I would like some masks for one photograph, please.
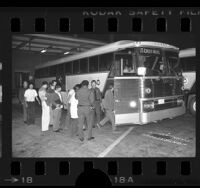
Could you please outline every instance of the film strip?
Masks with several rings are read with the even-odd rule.
[[[93,131],[95,139],[82,144],[78,137],[69,138],[70,126],[65,129],[60,133],[51,133],[44,138],[40,136],[41,122],[41,107],[36,109],[40,109],[40,114],[36,119],[37,126],[28,126],[23,124],[23,115],[20,105],[12,102],[14,97],[13,90],[22,85],[22,81],[27,70],[34,79],[36,86],[36,80],[48,81],[59,76],[59,71],[64,71],[64,85],[71,89],[70,85],[77,76],[90,81],[90,59],[87,60],[87,72],[81,73],[81,57],[78,61],[79,72],[76,72],[75,56],[83,53],[83,57],[94,48],[104,49],[100,47],[122,41],[132,41],[131,48],[127,42],[121,43],[122,47],[114,46],[116,54],[112,57],[117,58],[120,50],[143,48],[143,52],[155,58],[154,50],[150,50],[149,44],[141,42],[152,41],[155,49],[172,48],[166,45],[177,46],[185,54],[195,47],[195,62],[198,60],[199,46],[199,32],[200,8],[125,8],[51,8],[46,9],[28,8],[2,9],[0,16],[1,26],[0,45],[2,68],[2,114],[0,158],[0,185],[101,185],[113,186],[124,185],[128,186],[135,185],[198,185],[200,181],[198,177],[199,171],[199,129],[196,123],[198,116],[193,116],[187,111],[179,117],[156,113],[161,118],[157,121],[149,120],[141,126],[137,124],[143,124],[142,114],[144,109],[140,110],[140,123],[134,123],[137,116],[121,108],[115,109],[115,121],[123,122],[118,125],[125,124],[116,128],[121,130],[117,133],[112,133],[110,123],[99,130],[96,126]],[[48,68],[48,73],[39,71],[36,79],[36,72],[32,73],[35,61],[41,60],[40,64],[48,62],[53,66],[52,62],[67,63],[66,55],[72,54],[72,79],[67,71],[67,66],[63,65],[63,70],[56,67],[57,73],[53,76],[54,69]],[[163,101],[167,105],[171,99],[167,93],[167,89],[159,84],[158,88],[164,88],[162,92],[164,93],[161,97],[152,95],[151,100],[155,100],[152,106],[162,105],[163,111],[165,107]],[[91,71],[100,88],[105,79],[100,76],[100,69],[106,71],[106,67],[100,67],[101,55],[111,51],[112,45],[98,56],[98,71]],[[126,93],[134,92],[128,84],[132,77],[122,75],[123,69],[117,77],[127,80],[121,84],[114,80],[114,85],[130,89]],[[191,93],[191,98],[187,96],[187,102],[184,101],[184,105],[195,97],[195,114],[196,112],[196,91]],[[132,53],[131,59],[135,55],[138,60],[142,52],[137,50]],[[181,93],[172,96],[178,96],[176,104],[182,103]],[[164,114],[178,114],[173,105],[174,111],[166,110]],[[124,54],[119,59],[122,69]],[[24,64],[23,59],[30,60],[30,65]],[[167,52],[162,52],[163,59],[167,59]],[[195,63],[195,76],[199,65]],[[124,91],[119,94],[119,100],[123,97]],[[183,90],[180,85],[176,85],[176,89]],[[148,85],[148,94],[153,89]],[[172,124],[180,126],[180,131],[178,127],[173,128]],[[151,109],[152,103],[145,105]],[[129,106],[134,107],[135,103],[131,102]],[[134,119],[130,124],[129,117]],[[128,57],[124,62],[130,62]],[[156,119],[152,114],[148,116]],[[94,57],[90,54],[87,58]],[[136,90],[135,85],[130,85]],[[70,107],[65,112],[69,113]],[[33,64],[31,58],[35,58]],[[156,83],[152,87],[157,88]],[[163,79],[161,75],[158,80]],[[92,53],[99,53],[94,50]],[[46,53],[51,57],[47,58]],[[21,63],[15,64],[19,60]],[[36,63],[36,67],[41,65]],[[139,88],[144,87],[140,84]],[[121,107],[125,104],[120,103]],[[164,120],[168,118],[173,120]],[[123,114],[127,114],[121,118]]]

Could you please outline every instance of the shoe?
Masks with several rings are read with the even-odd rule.
[[[61,130],[59,129],[55,131],[53,132],[61,132]]]
[[[86,128],[83,128],[83,131],[86,131]]]
[[[87,139],[90,140],[94,139],[94,137],[90,137],[90,138]]]
[[[27,124],[27,121],[24,121],[24,124]]]
[[[79,139],[82,143],[84,140],[84,138],[79,138]]]

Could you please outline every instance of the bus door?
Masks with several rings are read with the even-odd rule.
[[[135,78],[131,77],[130,78],[126,77],[115,77],[114,80],[114,103],[115,117],[115,121],[116,125],[123,124],[138,124],[139,122],[139,93],[140,79],[136,77]]]
[[[116,125],[123,124],[127,124],[138,123],[139,121],[139,105],[138,101],[139,95],[139,84],[140,78],[135,75],[136,73],[135,62],[133,58],[132,54],[126,53],[121,54],[117,53],[116,55],[115,53],[115,70],[114,85],[114,89],[115,111],[115,121]]]

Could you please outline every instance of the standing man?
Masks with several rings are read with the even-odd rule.
[[[47,101],[46,91],[48,86],[48,84],[46,81],[42,83],[42,87],[39,90],[39,96],[41,101],[42,109],[42,122],[41,120],[42,127],[42,131],[48,131],[49,127],[50,117],[50,111],[49,106],[48,106],[46,101]]]
[[[93,80],[91,82],[91,90],[94,94],[94,110],[91,112],[93,113],[92,118],[92,124],[95,128],[95,123],[99,129],[100,127],[99,125],[101,113],[101,103],[102,101],[100,89],[97,87],[96,86],[96,82],[97,81]]]
[[[60,85],[56,85],[55,92],[52,97],[52,103],[53,119],[53,131],[56,132],[60,132],[61,128],[60,129],[60,124],[61,114],[63,106],[61,92],[60,94],[61,90],[61,86]]]
[[[106,91],[104,99],[102,105],[102,110],[105,111],[105,117],[100,123],[99,122],[100,126],[102,126],[108,121],[110,121],[112,125],[112,130],[115,131],[116,131],[115,121],[114,110],[114,88],[113,84],[110,84],[109,87],[110,88]]]
[[[22,105],[23,109],[23,120],[26,125],[27,123],[27,109],[25,101],[25,97],[24,96],[25,92],[28,87],[28,82],[26,81],[23,82],[23,86],[24,87],[20,88],[19,93],[19,100]]]
[[[92,124],[91,119],[93,107],[94,101],[94,95],[92,91],[88,88],[89,82],[86,80],[84,80],[81,85],[83,86],[77,91],[77,92],[75,96],[78,101],[78,122],[79,120],[78,130],[79,138],[82,142],[84,139],[84,134],[83,129],[84,121],[86,120],[88,128],[88,140],[91,140],[95,138],[92,135]]]
[[[54,87],[55,88],[57,84],[57,81],[56,80],[52,80],[52,84]]]
[[[29,83],[29,88],[25,91],[24,95],[27,109],[27,125],[35,124],[35,98],[40,105],[40,102],[38,98],[38,95],[36,91],[33,87],[33,83]]]
[[[47,105],[49,106],[50,114],[50,120],[49,125],[52,126],[53,124],[53,118],[52,103],[52,98],[55,92],[55,87],[53,81],[50,83],[49,89],[48,87],[46,95],[47,97]]]
[[[71,96],[69,100],[70,118],[71,118],[70,125],[71,132],[71,136],[72,138],[74,134],[77,134],[78,126],[78,101],[75,97],[75,95],[80,88],[81,87],[80,84],[78,84],[74,86],[73,90],[71,90]]]

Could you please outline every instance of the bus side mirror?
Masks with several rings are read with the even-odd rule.
[[[145,76],[146,74],[146,67],[138,67],[137,70],[137,74],[141,76]]]

